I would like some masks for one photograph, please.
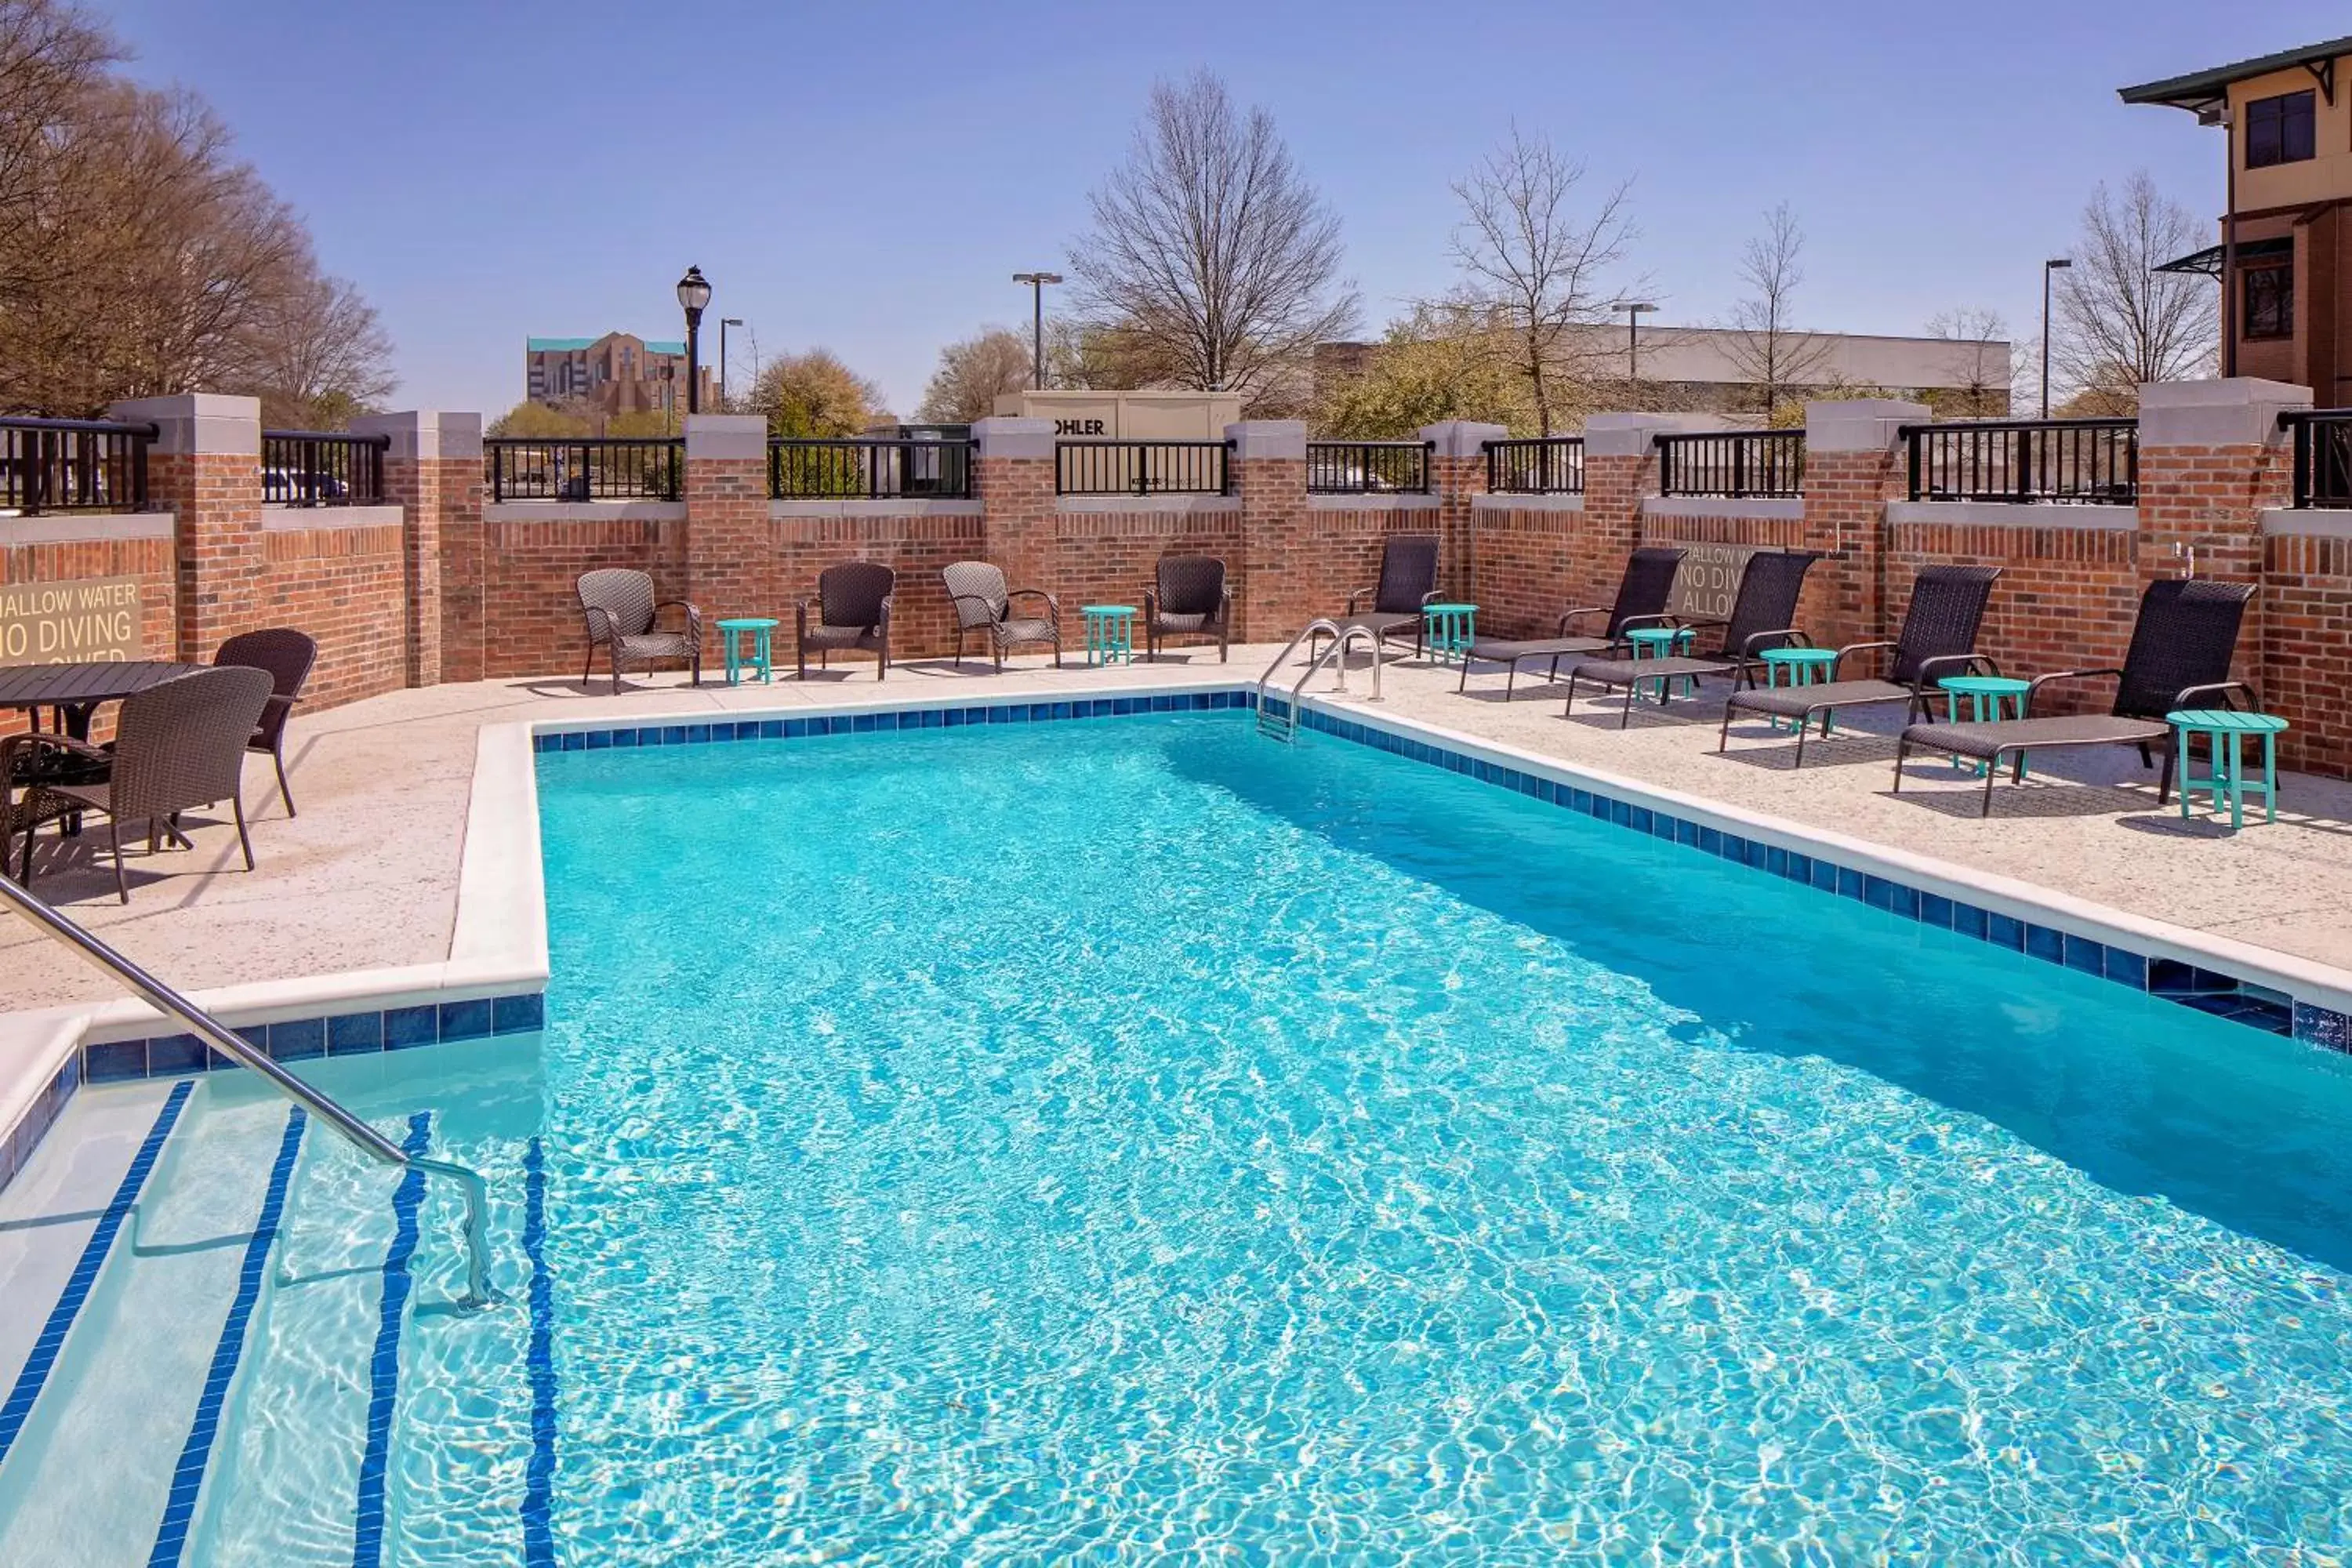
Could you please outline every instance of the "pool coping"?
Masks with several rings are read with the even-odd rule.
[[[449,956],[441,962],[241,984],[195,992],[191,998],[285,1061],[520,1032],[541,1027],[550,965],[536,762],[540,751],[602,749],[591,737],[631,734],[626,745],[694,744],[833,734],[833,721],[847,719],[854,733],[897,731],[881,715],[938,715],[938,728],[974,722],[1038,721],[1255,706],[1259,683],[1222,670],[1214,678],[1118,688],[1113,694],[998,694],[944,703],[936,696],[877,696],[782,709],[740,709],[719,720],[707,708],[658,709],[599,718],[550,718],[482,726],[478,731]],[[1810,884],[1919,921],[1930,903],[1975,909],[2060,939],[2041,957],[2078,969],[2063,938],[2187,968],[2281,1000],[2296,1039],[2339,1050],[2352,1049],[2352,972],[2135,914],[2028,882],[1769,816],[1381,710],[1359,698],[1317,693],[1301,700],[1304,731],[1374,746],[1349,727],[1454,757],[1463,773],[1567,805],[1601,804],[1596,818],[1672,839],[1678,822],[1726,843],[1759,847],[1759,869],[1791,858],[1854,873],[1850,888],[1834,877]],[[0,1058],[19,1066],[0,1086],[0,1186],[5,1186],[82,1082],[182,1076],[226,1064],[186,1036],[156,1034],[161,1018],[142,1003],[128,998],[0,1015]]]

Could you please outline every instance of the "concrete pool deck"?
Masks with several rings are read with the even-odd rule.
[[[68,847],[42,835],[36,890],[182,990],[437,963],[449,956],[478,731],[487,725],[708,711],[716,715],[855,701],[982,700],[1027,694],[1247,682],[1276,650],[1252,647],[1219,666],[1213,650],[1182,650],[1170,662],[1100,670],[1023,659],[1002,674],[927,659],[900,665],[878,686],[863,661],[808,682],[688,689],[682,676],[638,677],[616,698],[568,676],[404,690],[295,720],[288,745],[299,816],[289,821],[260,758],[246,774],[258,870],[244,873],[225,821],[198,821],[194,850],[131,856],[131,903],[117,905],[99,831]],[[1621,733],[1613,698],[1562,717],[1559,689],[1523,679],[1507,705],[1500,673],[1475,675],[1468,697],[1455,694],[1456,671],[1404,660],[1387,666],[1381,711],[1810,828],[1835,833],[2318,963],[2352,971],[2352,783],[2292,774],[2282,776],[2280,821],[2238,832],[2157,805],[2154,777],[2125,749],[2035,761],[2041,779],[1997,787],[1993,817],[1978,820],[1979,780],[1938,758],[1915,759],[1901,796],[1890,795],[1892,739],[1862,730],[1808,744],[1804,771],[1789,771],[1794,745],[1751,724],[1737,728],[1728,755],[1714,754],[1718,695],[1641,711]],[[109,983],[18,921],[0,924],[0,1014],[110,999]],[[1351,682],[1360,700],[1370,683],[1360,668]]]

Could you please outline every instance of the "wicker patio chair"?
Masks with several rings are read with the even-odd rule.
[[[1819,552],[1775,552],[1751,555],[1744,569],[1728,619],[1677,621],[1693,631],[1720,629],[1719,647],[1711,653],[1636,660],[1629,658],[1581,660],[1570,668],[1564,715],[1571,712],[1580,682],[1626,691],[1620,729],[1628,725],[1641,682],[1658,679],[1662,696],[1672,682],[1663,678],[1689,679],[1727,674],[1737,683],[1751,684],[1762,652],[1778,647],[1811,646],[1809,638],[1792,625],[1804,579]]]
[[[1379,642],[1411,630],[1416,656],[1422,651],[1426,631],[1423,607],[1439,598],[1437,534],[1391,534],[1384,542],[1378,584],[1350,593],[1343,615],[1335,618],[1342,631],[1359,626],[1371,631]],[[1319,638],[1309,640],[1310,659],[1319,645]]]
[[[699,608],[685,601],[656,601],[653,579],[648,574],[632,569],[609,568],[587,572],[577,580],[576,590],[590,641],[582,680],[585,684],[593,668],[596,649],[601,646],[608,648],[614,695],[618,693],[625,667],[646,668],[659,659],[682,658],[690,662],[693,685],[700,685],[702,624]],[[675,607],[685,611],[686,626],[683,631],[659,629],[656,623],[660,609]]]
[[[1895,787],[1899,794],[1905,760],[1913,749],[1977,760],[1986,764],[1980,816],[1990,816],[1994,784],[2005,759],[2012,764],[2011,782],[2021,782],[2032,751],[2111,745],[2136,745],[2144,766],[2156,765],[2151,747],[2162,747],[2159,805],[2168,800],[2176,756],[2165,714],[2184,708],[2232,705],[2233,697],[2256,707],[2255,693],[2230,674],[2245,609],[2256,584],[2210,579],[2161,579],[2145,589],[2123,668],[2057,671],[2033,679],[2022,701],[2022,717],[2011,721],[1910,725],[1898,737]],[[2117,689],[2108,714],[2033,716],[2036,700],[2053,683],[2096,679],[2116,680]]]
[[[293,628],[272,628],[233,636],[222,644],[212,660],[215,666],[260,668],[272,676],[273,693],[247,748],[271,756],[282,800],[289,818],[297,815],[290,795],[283,752],[285,729],[316,661],[319,645],[307,634]]]
[[[1457,691],[1466,690],[1467,677],[1475,661],[1499,662],[1507,666],[1507,701],[1510,700],[1518,665],[1528,660],[1549,658],[1550,679],[1557,679],[1561,658],[1626,651],[1622,634],[1636,627],[1668,624],[1667,606],[1685,550],[1675,547],[1650,546],[1634,549],[1628,560],[1613,605],[1570,608],[1559,616],[1555,637],[1527,640],[1480,639],[1474,643],[1465,659]],[[1600,636],[1570,636],[1570,627],[1576,618],[1602,614],[1608,617]]]
[[[1223,562],[1216,557],[1165,556],[1157,564],[1154,586],[1146,591],[1143,602],[1148,659],[1156,659],[1162,638],[1171,636],[1215,636],[1221,664],[1228,660],[1232,595]]]
[[[177,813],[230,799],[247,870],[256,867],[240,793],[244,758],[275,689],[268,671],[231,666],[203,670],[126,698],[120,708],[115,742],[110,751],[47,733],[11,738],[9,748],[26,742],[109,763],[102,783],[35,785],[19,809],[25,837],[19,879],[29,888],[33,878],[34,827],[46,819],[92,813],[108,816],[119,900],[129,902],[121,850],[123,822],[145,822],[151,841]]]
[[[1752,689],[1732,692],[1724,708],[1717,751],[1727,746],[1728,726],[1739,712],[1795,722],[1796,746],[1793,767],[1801,768],[1807,731],[1817,718],[1825,737],[1836,710],[1904,702],[1906,724],[1928,710],[1939,679],[1950,676],[2000,673],[1995,661],[1975,650],[1976,637],[1994,584],[2002,571],[2000,567],[1952,564],[1924,567],[1916,575],[1901,630],[1896,640],[1855,644],[1840,649],[1826,683]],[[1850,656],[1880,651],[1888,654],[1886,679],[1839,679]]]
[[[986,562],[965,562],[944,566],[940,575],[957,614],[956,662],[961,665],[966,637],[976,632],[988,637],[997,670],[1002,671],[1005,651],[1016,646],[1051,643],[1056,668],[1062,663],[1058,601],[1053,595],[1038,589],[1008,589],[1003,570]],[[1012,615],[1012,601],[1020,598],[1042,599],[1045,609],[1044,616],[1018,616]]]
[[[798,679],[806,679],[806,654],[813,649],[819,651],[821,668],[835,650],[871,651],[877,658],[877,681],[886,679],[890,664],[889,636],[896,576],[894,569],[878,563],[853,562],[830,566],[819,574],[816,596],[803,600],[795,606]]]

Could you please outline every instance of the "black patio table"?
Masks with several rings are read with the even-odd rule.
[[[58,710],[67,736],[87,742],[95,710],[105,702],[118,700],[209,667],[198,664],[161,661],[101,661],[0,667],[0,708],[36,711],[44,707]]]

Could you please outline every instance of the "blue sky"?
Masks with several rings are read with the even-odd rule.
[[[1788,199],[1809,234],[1801,316],[1819,328],[1905,333],[1956,304],[1998,308],[2021,339],[2034,331],[2040,258],[2064,251],[2091,186],[2142,167],[2200,215],[2219,214],[2221,140],[2178,112],[2121,107],[2116,87],[2345,33],[2341,4],[2290,0],[2248,8],[2200,0],[1966,5],[1286,5],[894,6],[433,0],[372,7],[297,0],[96,0],[136,54],[135,72],[203,92],[273,186],[307,216],[325,266],[361,283],[396,342],[400,405],[501,410],[520,397],[526,334],[679,333],[672,283],[694,261],[716,285],[714,312],[747,318],[764,353],[824,344],[880,382],[898,411],[911,412],[940,344],[988,322],[1024,322],[1028,301],[1009,273],[1060,264],[1085,226],[1086,194],[1122,155],[1150,80],[1206,66],[1275,115],[1299,162],[1339,212],[1370,327],[1451,281],[1449,184],[1519,120],[1585,160],[1592,185],[1633,178],[1637,256],[1667,323],[1717,320],[1737,299],[1736,257],[1766,206]]]

